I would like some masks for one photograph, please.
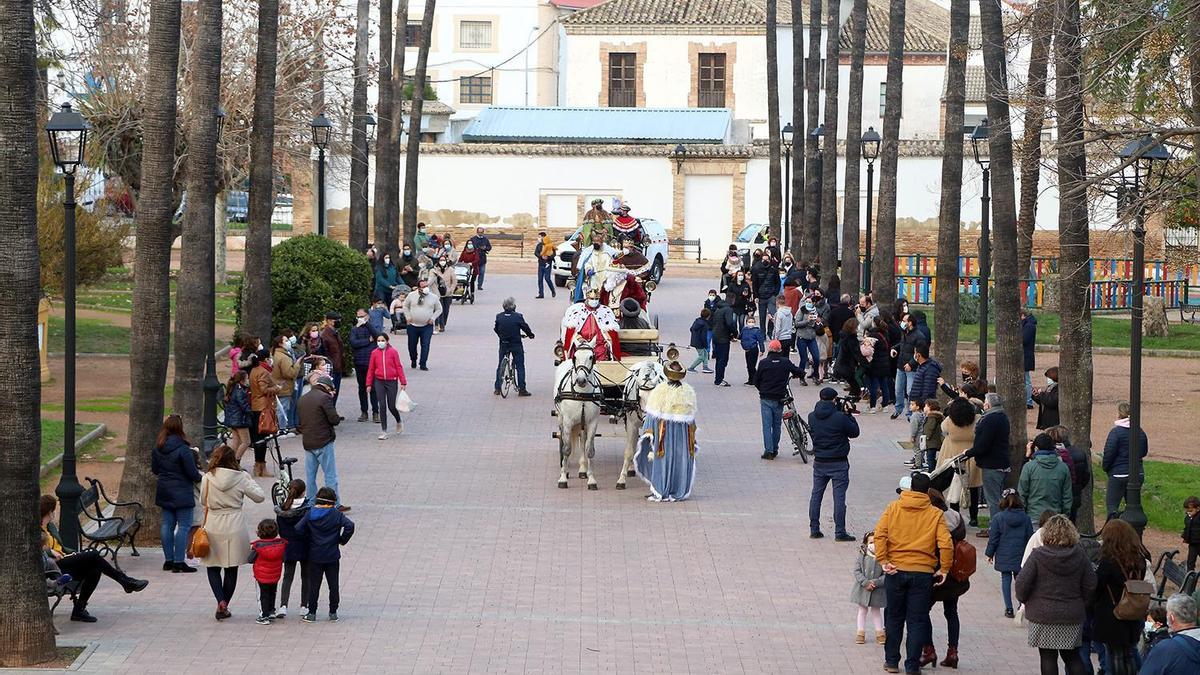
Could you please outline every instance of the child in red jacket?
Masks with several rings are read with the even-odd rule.
[[[273,519],[264,519],[259,524],[257,530],[258,539],[251,543],[251,551],[249,560],[253,565],[253,573],[259,587],[261,612],[255,623],[263,625],[270,625],[275,611],[277,585],[282,575],[283,559],[287,542],[278,536],[278,523]]]

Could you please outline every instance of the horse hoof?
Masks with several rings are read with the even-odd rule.
[[[625,483],[618,483],[615,489],[620,490],[624,490],[627,488],[626,487]]]
[[[562,480],[557,483],[558,488],[563,489],[567,489],[568,485],[567,481],[563,480]]]
[[[636,471],[632,469],[631,469],[627,471],[626,476],[629,477],[635,477],[636,475]]]
[[[598,485],[593,483],[594,484],[590,484],[587,486],[588,490],[598,490]]]
[[[586,479],[587,477],[587,473],[585,472],[579,472],[578,474],[578,478],[581,479]]]

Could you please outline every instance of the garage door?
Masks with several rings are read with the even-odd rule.
[[[552,194],[546,196],[547,228],[552,229],[573,229],[578,226],[581,216],[578,212],[578,197],[573,194]]]
[[[733,202],[733,177],[728,175],[687,175],[685,179],[685,219],[684,238],[701,240],[702,255],[707,259],[719,259],[732,238]]]

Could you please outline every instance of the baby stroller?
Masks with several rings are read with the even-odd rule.
[[[473,305],[475,298],[475,290],[474,286],[475,282],[473,267],[470,263],[455,263],[454,268],[457,283],[455,291],[451,295],[451,300],[456,300],[461,304],[465,304],[469,301]]]

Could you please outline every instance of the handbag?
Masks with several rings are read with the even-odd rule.
[[[407,413],[415,410],[416,404],[407,393],[406,390],[400,390],[397,397],[396,403],[398,411]]]
[[[188,545],[187,554],[190,558],[198,559],[208,556],[210,551],[210,545],[208,535],[205,527],[209,510],[207,503],[208,484],[205,484],[203,502],[205,510],[205,514],[201,526],[193,529],[190,536]]]
[[[1111,587],[1106,590],[1114,603],[1113,614],[1117,619],[1131,621],[1135,620],[1142,621],[1148,613],[1151,595],[1154,590],[1154,585],[1142,579],[1127,577],[1119,601],[1113,597]]]
[[[272,405],[264,408],[260,414],[257,427],[259,435],[269,435],[278,432],[279,428],[276,406]]]

